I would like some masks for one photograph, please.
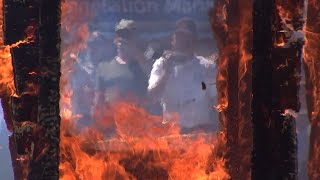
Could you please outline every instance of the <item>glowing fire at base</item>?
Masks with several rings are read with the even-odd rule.
[[[105,140],[103,133],[93,128],[86,128],[79,132],[75,127],[75,123],[72,119],[72,115],[67,112],[63,114],[63,121],[61,139],[61,179],[90,179],[94,178],[103,179],[187,179],[226,179],[228,176],[223,169],[224,163],[224,159],[215,159],[213,153],[214,149],[215,139],[213,134],[196,133],[192,134],[184,135],[179,134],[179,127],[172,122],[163,126],[161,117],[153,116],[146,113],[143,109],[128,103],[118,103],[111,112],[116,126],[116,133],[112,139]],[[209,160],[215,164],[208,164]],[[111,119],[105,119],[106,122]]]

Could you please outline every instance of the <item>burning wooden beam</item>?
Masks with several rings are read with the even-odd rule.
[[[252,179],[296,179],[297,175],[297,139],[295,123],[296,115],[300,108],[300,104],[298,96],[300,77],[300,71],[303,41],[302,29],[304,24],[303,19],[304,1],[289,2],[285,1],[270,1],[254,0],[253,51],[253,100],[252,105],[253,111],[254,139]]]
[[[60,1],[52,1],[48,2],[32,0],[26,1],[19,1],[5,0],[4,5],[4,43],[11,46],[11,51],[12,61],[14,72],[15,94],[11,100],[13,111],[13,133],[15,149],[18,154],[23,155],[29,159],[29,167],[24,167],[23,174],[19,179],[25,178],[28,173],[28,179],[59,179],[59,173],[58,169],[59,163],[59,147],[60,127],[59,104],[60,97],[59,92],[60,70]]]
[[[11,96],[13,92],[13,90],[9,88],[14,86],[13,77],[11,58],[7,56],[6,47],[4,44],[3,33],[3,25],[4,21],[3,16],[3,4],[4,4],[3,0],[0,0],[0,40],[1,51],[0,58],[1,63],[0,92],[1,105],[3,109],[4,117],[3,117],[5,121],[8,131],[12,133],[13,131],[13,124],[11,104]],[[18,157],[14,146],[14,140],[13,135],[9,135],[9,147],[14,175],[15,180],[16,179],[23,179],[23,169],[22,165],[18,160],[17,162]]]
[[[39,20],[39,44],[40,48],[39,55],[39,84],[38,107],[37,125],[39,126],[39,134],[37,134],[34,149],[34,153],[30,165],[31,169],[29,174],[28,179],[59,179],[59,154],[60,150],[59,146],[60,140],[60,124],[61,118],[59,112],[60,92],[60,69],[61,65],[60,52],[60,46],[61,40],[60,36],[61,6],[61,1],[46,1],[42,0],[39,5],[40,9],[39,13],[40,15]]]
[[[315,0],[309,0],[308,3],[307,19],[305,32],[307,41],[306,42],[304,62],[304,66],[306,77],[306,86],[307,94],[306,92],[308,112],[311,126],[310,139],[309,154],[308,171],[308,175],[310,180],[317,180],[320,176],[320,132],[320,70],[320,44],[319,46],[320,38],[320,2]]]
[[[31,143],[32,139],[31,134],[30,127],[28,122],[36,122],[37,102],[36,90],[37,86],[37,77],[31,72],[36,72],[38,64],[38,54],[39,50],[37,44],[37,40],[32,38],[36,28],[37,21],[39,20],[38,15],[38,7],[36,1],[17,1],[7,0],[3,2],[3,35],[4,43],[10,51],[6,53],[12,56],[6,60],[12,62],[14,77],[14,92],[10,93],[10,101],[12,109],[7,111],[6,113],[11,114],[12,112],[13,137],[9,139],[15,178],[20,179],[26,178],[28,169],[24,158],[31,150]]]
[[[227,0],[217,0],[214,7],[210,15],[212,27],[216,38],[219,50],[219,71],[217,81],[219,104],[217,108],[220,112],[220,119],[222,131],[226,138],[226,142],[225,146],[221,146],[222,155],[227,159],[227,168],[232,178],[242,177],[245,179],[250,179],[251,150],[252,144],[252,136],[250,116],[251,112],[250,108],[251,98],[251,69],[250,64],[251,58],[250,47],[252,29],[251,20],[252,15],[249,13],[252,8],[251,1],[241,2],[237,0],[225,1]]]
[[[32,7],[29,8],[30,2],[26,3],[19,1],[4,1],[4,41],[5,45],[11,45],[11,52],[15,86],[16,91],[16,95],[13,96],[11,101],[13,109],[13,126],[14,136],[17,152],[18,154],[23,155],[32,148],[28,137],[22,135],[24,127],[24,122],[31,122],[36,120],[37,99],[36,95],[37,77],[30,72],[36,72],[38,64],[38,49],[36,39],[34,42],[26,43],[24,41],[28,35],[27,29],[35,28],[35,24],[31,24],[38,19],[38,8],[35,3]]]

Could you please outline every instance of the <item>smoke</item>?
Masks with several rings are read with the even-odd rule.
[[[69,78],[71,83],[69,84],[73,92],[73,112],[82,116],[84,125],[88,125],[88,119],[91,119],[94,94],[98,85],[97,78],[98,65],[102,62],[110,62],[116,55],[116,48],[113,42],[115,25],[122,18],[132,19],[137,22],[139,34],[144,42],[145,53],[150,57],[160,57],[162,49],[170,49],[170,37],[175,25],[176,20],[186,16],[190,16],[197,20],[199,31],[199,37],[203,39],[196,51],[201,55],[208,56],[214,54],[214,49],[207,45],[213,41],[211,35],[210,26],[207,15],[209,8],[213,4],[211,0],[195,1],[174,1],[174,3],[169,3],[172,1],[152,1],[140,0],[139,3],[143,2],[147,12],[141,13],[139,9],[133,8],[135,1],[113,1],[109,0],[88,2],[84,1],[67,0],[68,4],[76,5],[65,12],[66,16],[62,20],[64,24],[68,24],[62,30],[62,48],[65,53],[64,57],[70,61],[74,61],[75,63]],[[108,80],[114,79],[128,72],[124,69],[119,69],[109,66],[98,72]],[[79,40],[82,40],[83,47],[76,51],[69,52],[64,50]],[[185,4],[192,4],[191,9],[185,9]],[[174,5],[168,10],[168,3]],[[107,10],[114,6],[118,8],[113,8],[113,11]],[[156,9],[156,11],[147,11],[148,9]],[[174,15],[166,12],[173,11]],[[151,49],[146,47],[151,44]]]

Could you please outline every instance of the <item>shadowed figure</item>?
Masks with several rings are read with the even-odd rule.
[[[149,80],[148,88],[149,94],[155,101],[161,101],[163,112],[163,123],[172,121],[174,117],[173,114],[177,114],[180,121],[182,132],[190,132],[194,130],[203,130],[212,132],[218,128],[218,120],[217,115],[213,107],[215,105],[216,97],[216,90],[215,85],[216,71],[215,64],[204,57],[198,56],[194,53],[197,45],[197,28],[195,23],[192,19],[184,18],[177,22],[175,32],[173,33],[172,44],[172,50],[165,51],[163,55],[154,63]]]

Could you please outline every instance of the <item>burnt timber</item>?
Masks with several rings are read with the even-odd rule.
[[[60,99],[59,89],[60,77],[60,31],[61,1],[47,1],[29,0],[25,1],[5,0],[3,5],[4,9],[4,41],[5,45],[10,45],[22,40],[29,40],[12,49],[11,50],[14,72],[15,86],[17,95],[11,98],[13,129],[14,145],[16,153],[20,155],[29,156],[28,167],[23,167],[24,171],[23,178],[32,179],[59,179],[59,151],[60,129],[59,101]]]
[[[59,180],[59,162],[60,150],[59,146],[60,140],[60,124],[61,120],[59,108],[60,96],[60,78],[61,74],[60,70],[61,66],[60,51],[61,37],[60,39],[61,17],[61,1],[58,0],[54,1],[46,1],[42,0],[39,5],[40,9],[39,14],[40,18],[39,25],[39,44],[40,48],[39,69],[39,84],[38,107],[37,125],[40,126],[39,134],[36,142],[38,146],[34,151],[39,153],[34,156],[31,161],[30,166],[33,170],[30,171],[28,179],[53,179]]]
[[[25,162],[16,160],[18,156],[27,156],[31,150],[32,139],[31,134],[30,123],[35,122],[36,121],[37,107],[37,98],[35,89],[38,85],[37,81],[37,77],[30,72],[36,72],[38,64],[38,54],[39,50],[37,45],[37,41],[35,38],[33,42],[21,44],[17,47],[11,48],[11,52],[14,76],[14,83],[16,91],[16,96],[10,98],[10,109],[7,113],[12,114],[10,122],[13,126],[13,134],[10,140],[10,148],[13,160],[14,175],[16,179],[21,179],[26,178],[27,168]],[[26,29],[36,29],[38,18],[38,8],[36,2],[25,2],[5,0],[3,3],[3,17],[4,15],[3,27],[4,45],[10,45],[25,39],[29,34]]]
[[[247,19],[250,23],[251,14],[248,16],[244,14],[252,7],[251,3],[252,1],[241,2],[237,0],[217,0],[210,14],[210,19],[213,32],[217,41],[217,43],[219,54],[218,66],[219,66],[217,81],[218,96],[220,105],[224,104],[223,100],[227,101],[227,107],[222,108],[219,119],[221,130],[225,135],[226,144],[222,148],[220,156],[222,156],[227,160],[226,167],[227,170],[232,179],[250,179],[251,162],[252,132],[252,128],[250,119],[251,113],[250,105],[251,101],[251,67],[242,73],[241,66],[250,66],[251,58],[246,62],[241,62],[242,50],[246,51],[250,50],[251,45],[251,24],[242,23]],[[241,45],[241,40],[243,43],[244,49],[240,49]],[[246,39],[241,39],[242,32]],[[226,12],[227,16],[224,16]]]
[[[252,155],[252,179],[262,180],[265,179],[297,179],[297,136],[296,131],[295,118],[292,113],[285,113],[289,111],[297,113],[300,109],[300,104],[298,96],[302,53],[303,42],[295,42],[286,47],[282,47],[275,45],[279,36],[282,36],[281,19],[276,9],[276,5],[281,5],[285,8],[287,8],[286,4],[279,4],[274,0],[269,1],[255,0],[253,14],[253,65],[253,83],[252,120],[254,128],[254,143]],[[298,16],[293,18],[294,27],[293,31],[297,31],[302,30],[304,22],[301,19],[303,18]],[[298,1],[291,5],[292,9],[285,9],[293,14],[293,9],[303,9],[303,1]]]

